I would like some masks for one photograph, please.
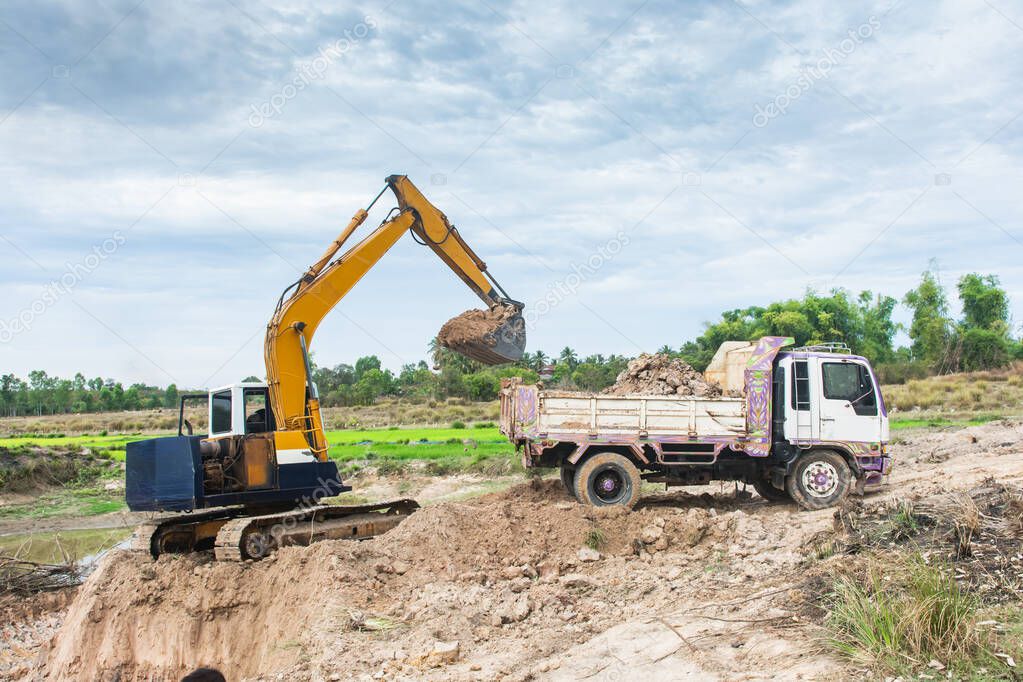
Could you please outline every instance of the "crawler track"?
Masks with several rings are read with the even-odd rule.
[[[295,545],[307,545],[322,539],[366,539],[386,532],[396,526],[420,506],[409,498],[384,503],[352,506],[321,505],[314,507],[264,515],[233,518],[225,523],[218,532],[214,550],[218,561],[258,560],[280,546]]]
[[[217,560],[224,561],[259,560],[280,546],[305,545],[324,539],[364,539],[379,535],[393,528],[420,507],[413,499],[402,499],[384,503],[346,506],[326,505],[259,515],[247,515],[244,508],[230,508],[201,513],[183,514],[154,520],[136,528],[129,543],[129,550],[155,558],[166,553],[185,553],[213,549]]]
[[[227,508],[214,511],[188,514],[182,514],[153,520],[137,527],[133,533],[128,546],[129,551],[148,555],[156,559],[160,554],[188,552],[196,550],[196,536],[199,529],[208,523],[215,535],[217,523],[225,523],[245,511],[240,508]]]

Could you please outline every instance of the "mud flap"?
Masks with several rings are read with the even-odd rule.
[[[866,484],[866,476],[860,475],[857,479],[855,485],[852,490],[852,493],[860,496],[864,495]]]

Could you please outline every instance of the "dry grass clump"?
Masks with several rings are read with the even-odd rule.
[[[1023,489],[989,479],[968,492],[949,492],[869,510],[850,508],[835,516],[841,532],[834,554],[845,554],[842,566],[859,568],[843,571],[826,603],[825,623],[832,648],[852,660],[880,672],[908,675],[927,669],[929,674],[956,679],[1021,679],[1014,676],[1016,661],[1023,661],[1023,572],[1021,568],[1023,540]]]
[[[1004,515],[1006,531],[1018,537],[1023,538],[1023,490],[1007,493],[1006,500],[1006,507]]]
[[[499,417],[499,405],[498,401],[484,402],[472,402],[454,398],[444,401],[430,401],[423,403],[418,403],[399,400],[382,400],[373,405],[352,407],[331,407],[322,409],[328,430],[352,428],[375,428],[395,426],[444,427],[455,421],[469,422],[488,421],[496,421]]]
[[[978,600],[959,586],[950,567],[940,564],[930,565],[918,554],[898,563],[877,561],[869,567],[866,579],[844,578],[837,583],[826,623],[830,633],[830,643],[837,651],[854,661],[878,669],[900,672],[923,668],[933,661],[954,671],[966,672],[992,658],[986,631],[978,625]]]
[[[1023,399],[1023,363],[1016,363],[1007,369],[947,375],[911,380],[903,384],[883,386],[882,390],[887,404],[898,411],[917,410],[969,411],[1015,409]]]

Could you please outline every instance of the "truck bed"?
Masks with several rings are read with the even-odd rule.
[[[746,432],[745,400],[741,398],[702,398],[650,395],[609,395],[543,390],[537,386],[516,384],[502,389],[500,429],[513,442],[542,439],[583,441],[597,439],[609,441],[703,439],[742,438]]]

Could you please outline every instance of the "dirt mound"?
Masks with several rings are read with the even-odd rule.
[[[715,383],[706,382],[699,372],[682,360],[662,354],[642,354],[629,362],[625,370],[619,374],[614,385],[604,390],[604,394],[619,395],[636,394],[693,396],[698,397],[718,397],[722,395],[722,389]]]
[[[509,564],[533,564],[571,559],[588,541],[610,554],[632,553],[634,542],[659,513],[651,505],[632,513],[619,508],[596,509],[569,502],[558,480],[536,480],[504,492],[485,496],[469,502],[429,506],[417,512],[395,530],[373,541],[374,548],[386,554],[413,564],[415,570],[456,576],[465,571],[491,572]],[[669,542],[690,543],[696,531],[686,521],[665,529]],[[694,516],[706,517],[703,499],[693,497]],[[598,539],[591,535],[598,527],[601,533]]]
[[[557,481],[535,481],[468,502],[427,505],[387,535],[363,542],[332,541],[283,549],[267,560],[250,564],[214,563],[208,555],[166,556],[156,562],[124,552],[112,553],[82,587],[49,654],[46,667],[51,679],[105,679],[115,673],[123,680],[175,679],[197,665],[216,665],[234,680],[302,664],[316,648],[312,632],[330,632],[335,651],[338,637],[358,637],[368,629],[410,628],[402,633],[403,646],[428,651],[439,636],[472,643],[483,629],[518,624],[548,604],[547,614],[529,622],[562,625],[587,607],[569,593],[591,590],[605,580],[654,579],[625,569],[625,563],[671,550],[689,552],[736,525],[726,514],[718,517],[714,508],[727,509],[731,503],[707,496],[673,495],[670,509],[654,502],[631,513],[616,509],[596,510],[570,502]],[[347,649],[344,666],[377,666],[379,653]],[[612,570],[611,577],[593,576],[599,570]]]

